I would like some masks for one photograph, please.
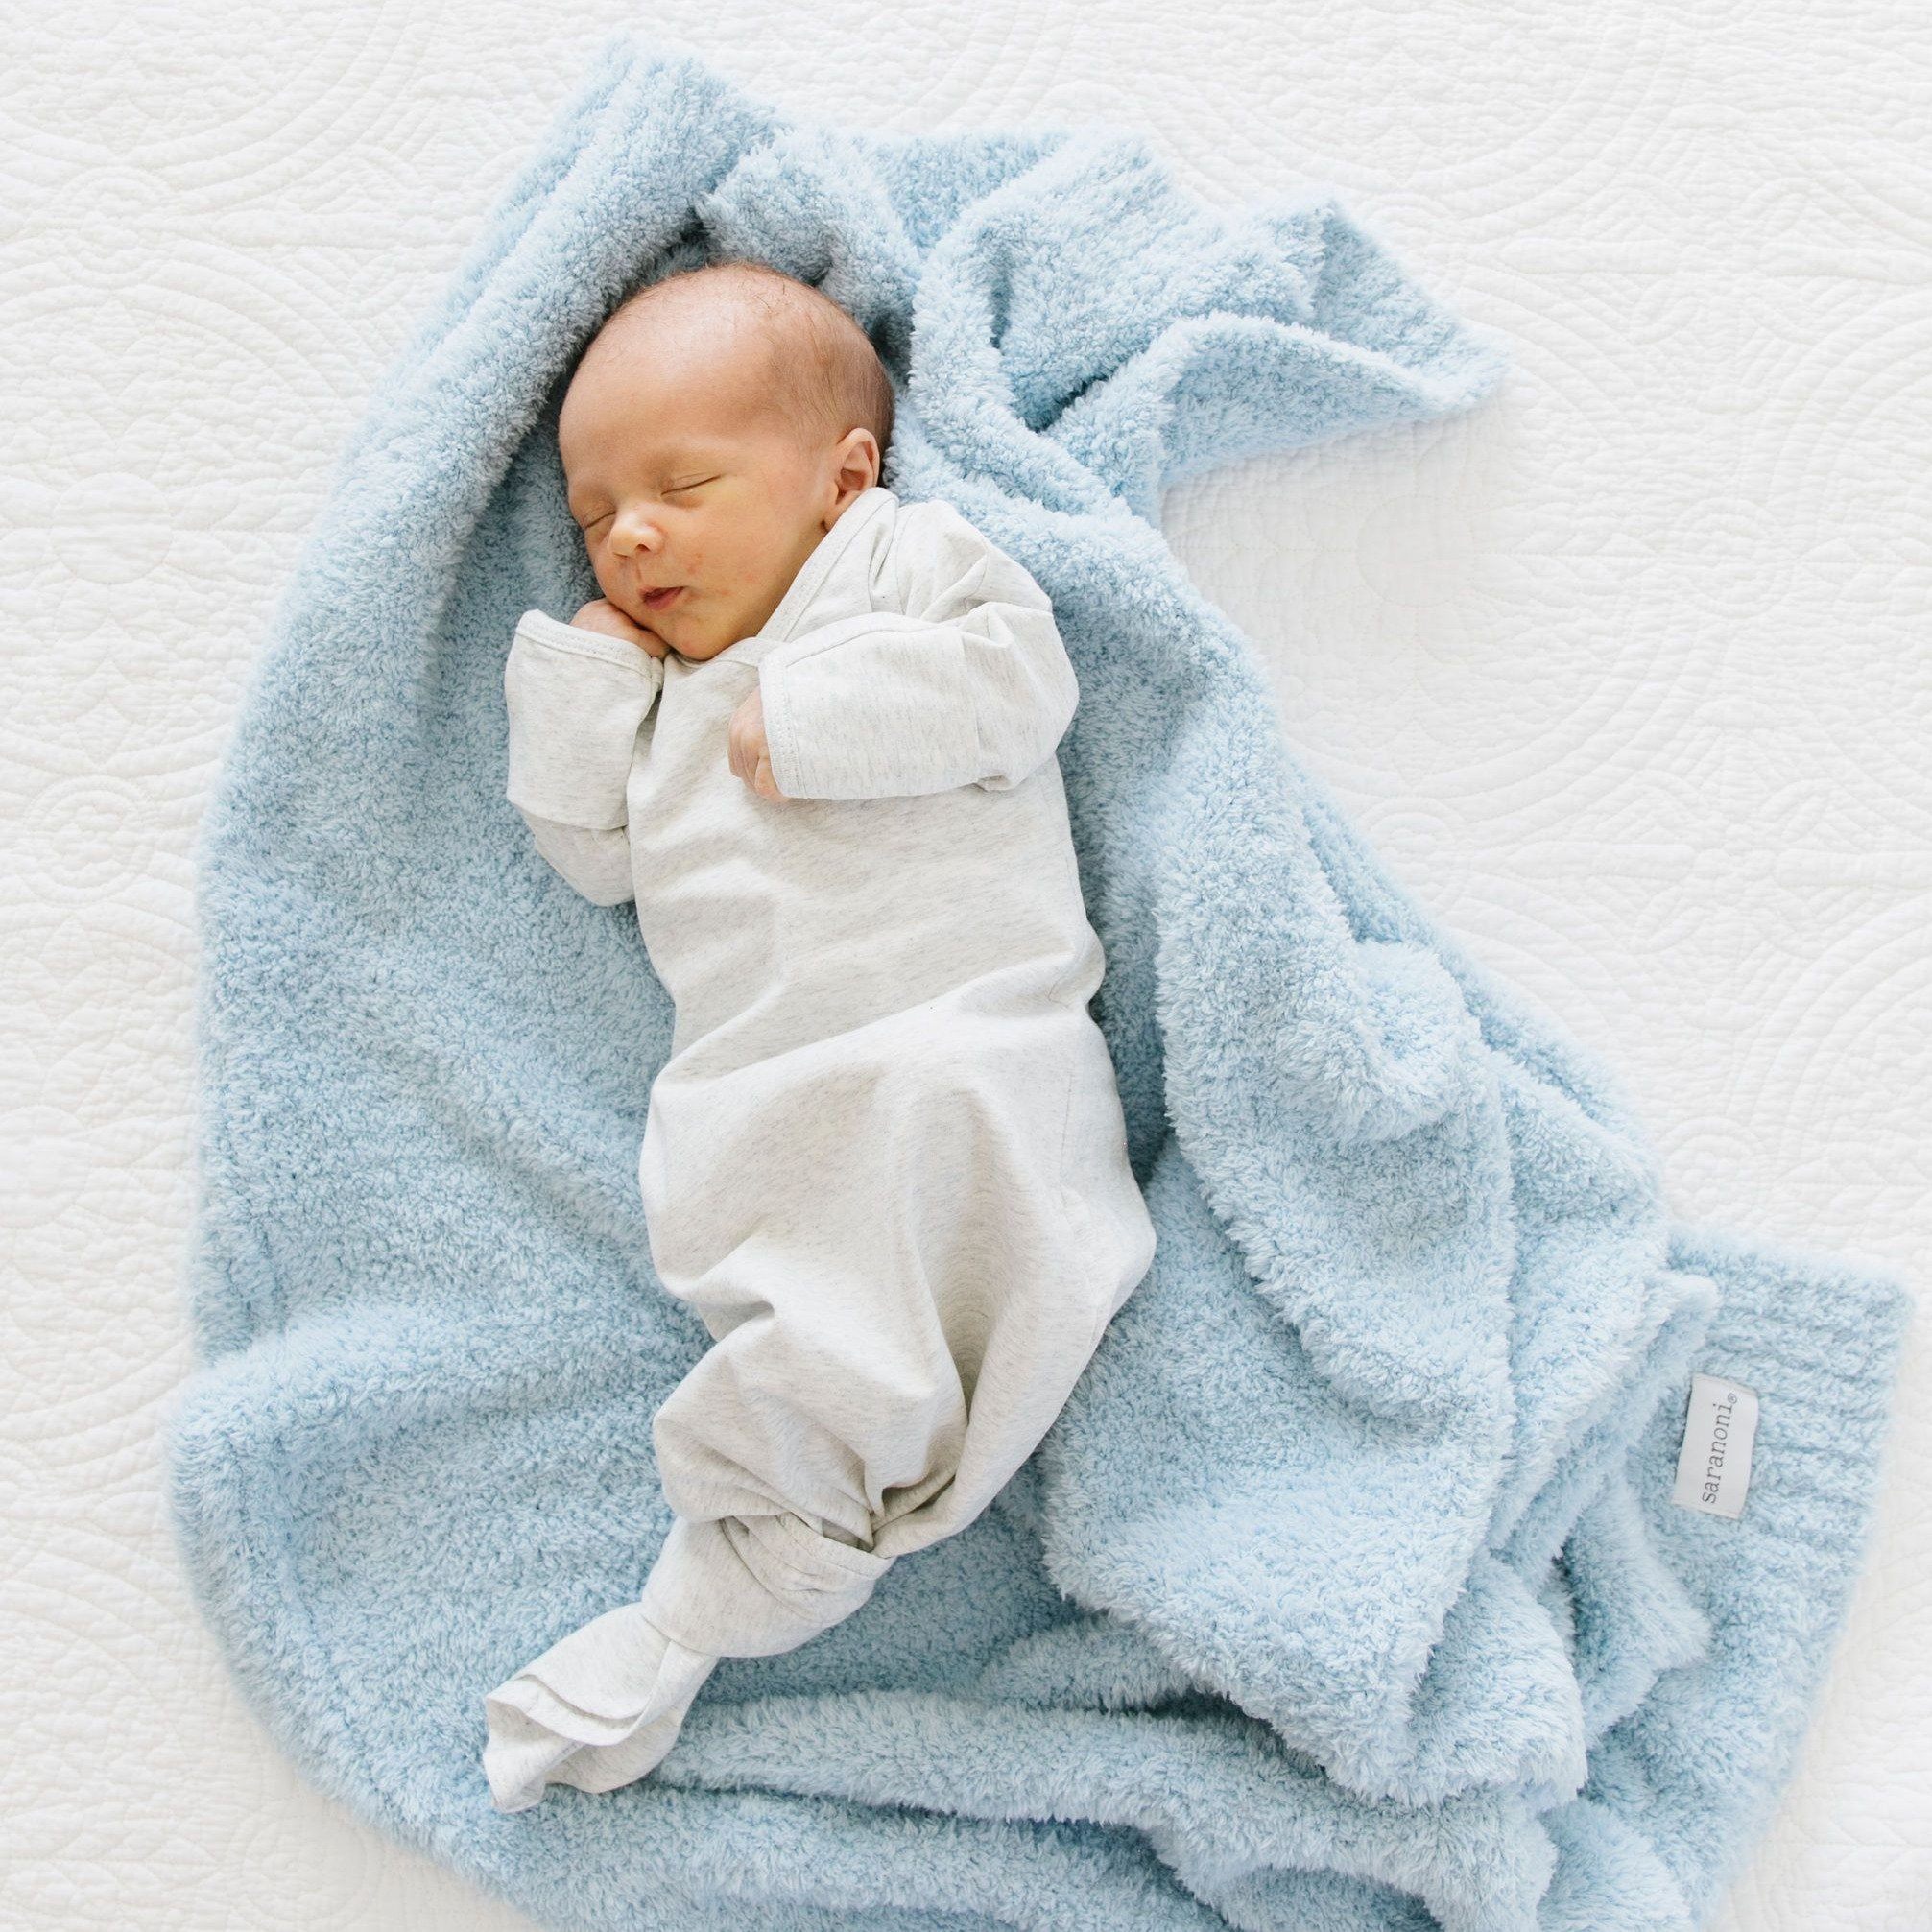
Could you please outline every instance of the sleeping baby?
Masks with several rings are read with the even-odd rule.
[[[1131,1171],[1110,1058],[1087,1009],[1104,966],[1082,898],[1057,753],[1078,689],[1046,596],[1029,575],[943,501],[904,503],[878,484],[894,395],[865,332],[821,292],[756,264],[723,263],[668,276],[623,303],[589,344],[567,387],[557,432],[569,497],[603,595],[565,623],[535,609],[522,616],[506,664],[510,798],[548,864],[599,905],[632,900],[645,947],[676,1008],[671,1052],[651,1091],[638,1168],[652,1258],[664,1288],[696,1311],[713,1344],[656,1411],[652,1437],[672,1525],[641,1594],[567,1635],[486,1697],[485,1772],[500,1811],[537,1805],[551,1781],[601,1793],[643,1777],[670,1751],[694,1697],[720,1658],[788,1652],[859,1610],[892,1562],[970,1524],[1039,1443],[1154,1252],[1154,1229]]]

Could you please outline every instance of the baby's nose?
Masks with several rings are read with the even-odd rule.
[[[649,551],[659,547],[662,534],[649,516],[641,513],[622,513],[614,520],[611,537],[612,547],[622,555],[637,549]]]

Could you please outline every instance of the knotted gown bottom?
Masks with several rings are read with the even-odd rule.
[[[485,1699],[493,1729],[484,1761],[499,1809],[539,1802],[546,1779],[604,1791],[643,1775],[670,1750],[694,1695],[719,1658],[789,1651],[858,1610],[894,1560],[965,1528],[998,1492],[1053,1425],[1111,1317],[1148,1270],[1155,1232],[1126,1159],[1124,1125],[1106,1045],[1085,1012],[1085,980],[1062,956],[1045,981],[1026,970],[724,1070],[699,1046],[669,1063],[655,1086],[639,1169],[656,1264],[667,1290],[693,1306],[715,1340],[653,1419],[659,1476],[675,1519],[637,1603],[611,1610],[565,1638]]]

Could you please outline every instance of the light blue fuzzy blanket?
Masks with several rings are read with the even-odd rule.
[[[1885,1278],[1669,1225],[1649,1149],[1597,1069],[1427,922],[1281,744],[1250,647],[1191,586],[1155,526],[1162,485],[1208,464],[1467,407],[1505,365],[1325,197],[1221,214],[1186,196],[1135,140],[1048,132],[884,140],[796,125],[693,62],[617,38],[376,396],[278,614],[203,837],[202,1183],[192,1300],[203,1362],[172,1422],[172,1503],[196,1594],[254,1705],[308,1777],[373,1822],[559,1927],[1335,1932],[1661,1932],[1701,1922],[1788,1769],[1860,1556],[1905,1298]],[[1111,963],[1099,1003],[1161,1251],[1038,1453],[966,1533],[894,1565],[862,1612],[793,1654],[724,1662],[651,1779],[500,1816],[481,1775],[482,1694],[567,1631],[638,1592],[665,1529],[650,1420],[709,1339],[652,1278],[633,1161],[671,1018],[629,910],[592,907],[548,871],[505,798],[501,671],[516,614],[594,595],[553,447],[557,403],[574,354],[627,286],[709,251],[753,254],[821,284],[871,329],[904,394],[889,484],[954,500],[1052,594],[1084,692],[1062,756],[1091,913]],[[1729,1522],[1668,1502],[1688,1375],[1700,1367],[1753,1384],[1764,1404],[1749,1506]]]

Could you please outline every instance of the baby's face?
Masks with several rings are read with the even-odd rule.
[[[723,317],[712,329],[685,304],[661,317],[638,315],[592,344],[572,380],[560,417],[559,445],[569,488],[569,501],[605,599],[688,659],[707,659],[762,628],[804,561],[855,490],[840,482],[842,442],[816,443],[766,403],[767,361],[760,344]]]

